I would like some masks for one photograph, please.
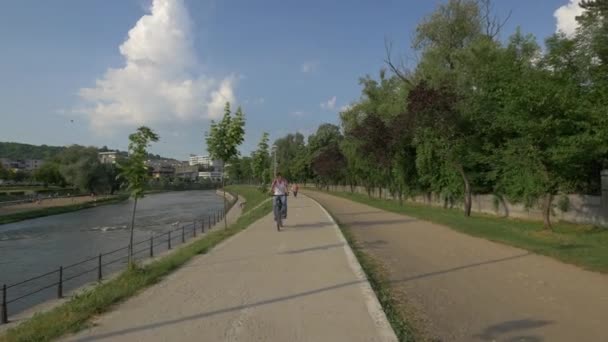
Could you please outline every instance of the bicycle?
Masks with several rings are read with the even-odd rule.
[[[284,195],[270,195],[275,198],[274,199],[273,210],[274,218],[276,223],[277,229],[277,231],[280,231],[283,226],[282,222],[283,216],[283,202],[281,199],[281,197],[285,196],[286,198],[287,194]]]

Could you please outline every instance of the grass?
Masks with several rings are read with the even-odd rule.
[[[265,200],[270,198],[267,193],[260,191],[258,187],[254,186],[227,186],[226,189],[230,191],[234,191],[238,192],[241,196],[245,197],[247,202],[243,210],[244,213],[247,212],[264,201]]]
[[[11,214],[1,215],[0,218],[0,225],[10,223],[36,218],[60,214],[95,207],[101,205],[105,205],[118,203],[128,199],[128,195],[117,195],[119,196],[108,198],[100,199],[95,202],[88,202],[55,207],[36,209]]]
[[[402,206],[396,201],[370,198],[362,194],[338,192],[330,192],[334,195],[388,211],[409,216],[443,225],[464,233],[528,250],[535,253],[544,255],[597,272],[608,273],[608,229],[586,225],[580,225],[562,222],[554,224],[554,231],[543,230],[542,223],[535,221],[502,218],[479,214],[466,218],[462,211],[445,209],[417,204],[407,203]]]
[[[145,288],[160,281],[167,275],[181,266],[197,255],[206,253],[219,243],[241,231],[271,211],[271,202],[269,201],[239,217],[237,221],[226,229],[216,230],[162,258],[147,265],[132,268],[124,272],[115,278],[73,298],[68,302],[50,311],[37,314],[27,321],[7,331],[5,335],[0,336],[0,342],[25,341],[49,341],[70,333],[76,332],[86,327],[90,318],[107,311],[115,305],[136,294]],[[237,193],[246,198],[249,205],[256,204],[257,197],[247,198],[249,188],[233,186],[230,190]]]

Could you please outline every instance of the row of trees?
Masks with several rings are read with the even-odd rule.
[[[472,193],[493,193],[530,206],[539,205],[543,211],[545,228],[551,228],[550,216],[554,197],[561,193],[595,193],[599,191],[600,170],[608,165],[608,0],[583,0],[584,13],[578,18],[579,28],[573,37],[558,33],[546,39],[544,50],[533,37],[518,30],[505,41],[498,39],[504,22],[493,16],[489,0],[448,0],[418,25],[413,45],[419,61],[414,70],[408,70],[393,62],[389,43],[386,62],[389,73],[382,69],[377,80],[368,76],[361,79],[362,97],[348,109],[340,113],[340,127],[324,123],[305,143],[303,135],[293,134],[276,141],[279,169],[291,179],[302,181],[312,179],[321,184],[363,185],[370,191],[375,188],[387,189],[400,198],[423,193],[439,193],[445,200],[463,203],[465,216],[471,215]],[[240,159],[239,166],[250,164],[253,178],[264,183],[268,179],[261,170],[269,170],[268,140],[266,135],[250,160]],[[234,173],[245,174],[244,167]]]

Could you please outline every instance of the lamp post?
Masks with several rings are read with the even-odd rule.
[[[277,171],[277,153],[277,147],[278,146],[274,145],[272,147],[273,156],[274,160],[273,162],[274,166],[274,175],[273,179],[276,179]]]

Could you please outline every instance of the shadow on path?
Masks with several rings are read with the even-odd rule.
[[[77,341],[94,341],[138,332],[162,327],[177,324],[184,322],[197,320],[216,315],[267,305],[313,295],[346,287],[362,283],[363,281],[356,280],[358,281],[351,281],[299,293],[260,301],[249,304],[241,305],[217,310],[208,312],[203,312],[198,314],[187,316],[176,319],[159,322],[121,330],[79,339]]]
[[[524,335],[511,337],[507,339],[502,339],[500,336],[514,332],[539,328],[549,324],[555,323],[552,321],[529,319],[522,319],[520,320],[515,320],[503,322],[498,324],[492,325],[484,329],[483,333],[471,336],[477,339],[484,341],[495,341],[500,338],[501,341],[534,342],[540,342],[544,340],[541,336],[533,335]]]
[[[380,226],[384,225],[399,224],[405,224],[419,221],[416,219],[412,219],[404,218],[402,219],[397,219],[377,220],[349,222],[343,222],[349,228],[377,228],[373,226],[381,225]],[[382,228],[394,228],[396,227],[384,227]]]
[[[418,275],[401,279],[390,280],[391,285],[392,284],[410,281],[425,278],[434,276],[448,273],[461,270],[471,268],[508,261],[521,258],[528,256],[533,253],[526,253],[504,258],[485,261],[457,267],[452,268]]]
[[[281,252],[278,254],[297,254],[315,251],[326,250],[339,247],[342,247],[346,244],[342,243],[338,243],[334,244],[331,244],[300,249],[296,250],[290,250]]]

